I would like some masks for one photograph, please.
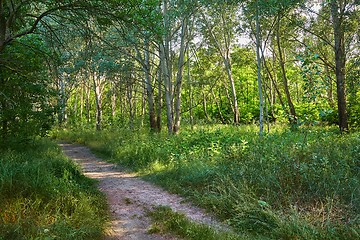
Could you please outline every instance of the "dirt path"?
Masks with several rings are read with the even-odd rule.
[[[111,228],[108,230],[106,240],[119,239],[134,239],[138,240],[157,239],[179,239],[172,236],[163,236],[147,233],[150,226],[150,220],[145,216],[146,209],[151,209],[152,207],[161,205],[170,207],[175,211],[184,213],[190,219],[199,222],[217,226],[221,225],[203,211],[187,203],[184,203],[184,199],[176,195],[171,194],[156,186],[139,178],[134,174],[129,174],[113,164],[105,162],[95,156],[87,147],[79,145],[64,143],[59,144],[66,155],[81,165],[85,176],[99,180],[98,188],[106,194],[112,215]]]

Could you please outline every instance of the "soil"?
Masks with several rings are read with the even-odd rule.
[[[181,239],[174,236],[168,235],[150,234],[148,231],[151,226],[150,219],[146,216],[146,212],[156,206],[168,206],[174,211],[184,213],[188,219],[201,223],[211,225],[217,228],[227,228],[223,224],[219,223],[214,217],[207,214],[201,209],[194,206],[178,195],[171,194],[157,186],[143,180],[135,174],[125,170],[119,166],[104,161],[96,156],[86,147],[81,145],[65,143],[59,143],[65,154],[79,164],[82,168],[85,175],[91,178],[98,180],[98,188],[106,194],[111,214],[111,221],[109,229],[106,232],[105,240],[126,239],[146,240],[151,239]]]

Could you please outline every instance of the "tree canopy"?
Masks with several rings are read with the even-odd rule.
[[[240,124],[260,122],[261,118],[259,103],[263,101],[264,118],[269,127],[272,122],[287,122],[294,127],[304,124],[338,124],[342,133],[359,127],[360,106],[359,61],[359,1],[321,1],[315,5],[312,1],[188,1],[184,0],[92,1],[71,0],[63,1],[11,1],[1,0],[0,7],[0,129],[2,139],[26,138],[45,133],[53,124],[88,127],[94,126],[98,129],[115,124],[127,124],[132,128],[139,124],[145,124],[155,131],[160,131],[166,121],[168,133],[178,133],[181,120],[194,124],[202,121]],[[256,45],[258,50],[258,64],[256,65]]]

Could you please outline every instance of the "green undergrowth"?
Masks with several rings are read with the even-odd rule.
[[[203,224],[195,223],[187,219],[185,215],[180,213],[174,212],[168,207],[164,206],[160,206],[149,212],[148,215],[151,219],[153,223],[149,230],[149,233],[157,233],[162,234],[171,233],[183,238],[184,239],[209,240],[233,240],[248,239],[244,237],[240,237],[227,231],[223,230],[217,230],[207,225]]]
[[[107,218],[107,210],[105,197],[96,188],[94,181],[85,177],[80,171],[79,167],[70,160],[64,156],[56,144],[47,140],[39,140],[26,147],[11,147],[0,151],[0,240],[57,239],[101,239]]]
[[[150,134],[141,130],[131,131],[124,129],[113,129],[100,132],[86,131],[58,131],[53,134],[63,139],[80,142],[88,145],[97,152],[107,156],[112,161],[128,167],[172,192],[179,193],[212,212],[235,228],[237,232],[267,239],[360,239],[360,133],[340,135],[333,129],[319,128],[300,128],[294,132],[284,128],[274,128],[271,133],[260,138],[252,126],[213,126],[211,127],[196,127],[194,131],[186,130],[177,136],[169,136],[165,134]]]

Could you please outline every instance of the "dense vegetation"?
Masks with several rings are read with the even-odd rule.
[[[92,202],[99,197],[80,173],[49,143],[31,143],[40,136],[46,136],[54,125],[60,130],[56,135],[88,144],[122,164],[126,165],[173,191],[183,194],[225,219],[240,232],[274,238],[330,239],[359,237],[359,175],[360,71],[359,51],[360,47],[360,4],[358,0],[226,0],[104,0],[25,1],[15,0],[0,0],[0,139],[1,221],[0,230],[5,238],[17,238],[25,234],[28,238],[46,238],[45,234],[66,238],[75,233],[77,238],[100,234],[102,216],[95,218],[98,206]],[[84,222],[76,222],[80,213],[90,217]],[[248,130],[247,124],[257,125],[259,130]]]
[[[188,130],[177,136],[155,135],[140,131],[136,132],[124,129],[119,129],[101,132],[83,131],[57,132],[63,138],[87,144],[97,151],[109,157],[111,161],[130,167],[171,191],[183,194],[196,203],[212,212],[233,226],[238,233],[254,237],[268,237],[274,239],[356,239],[360,237],[360,224],[359,220],[360,208],[360,137],[358,133],[339,137],[336,130],[320,128],[301,129],[293,132],[279,128],[260,139],[253,127],[228,127],[216,125],[212,127],[198,127],[194,131]]]
[[[94,182],[84,176],[76,165],[62,154],[60,150],[54,143],[47,141],[38,141],[27,147],[22,146],[0,152],[0,240],[57,239],[101,239],[108,215],[104,196],[96,188]]]
[[[0,142],[25,141],[35,135],[44,134],[55,123],[62,126],[86,126],[100,130],[110,125],[127,125],[133,128],[139,120],[154,132],[160,132],[165,124],[169,133],[178,133],[184,120],[189,124],[208,123],[259,123],[261,133],[265,123],[288,123],[293,126],[305,124],[337,124],[341,132],[358,129],[360,120],[359,49],[359,1],[334,1],[281,0],[265,1],[170,0],[98,1],[68,0],[64,1],[36,1],[29,4],[22,1],[0,1]]]

